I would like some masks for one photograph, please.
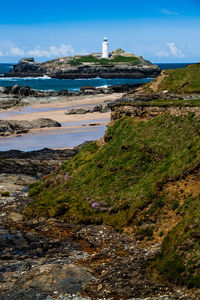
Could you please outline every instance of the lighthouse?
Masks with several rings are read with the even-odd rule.
[[[108,58],[108,39],[105,37],[102,43],[102,58]]]

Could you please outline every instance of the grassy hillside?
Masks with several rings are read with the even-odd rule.
[[[159,278],[161,274],[163,279],[167,279],[172,282],[180,284],[184,284],[191,288],[192,287],[200,287],[200,217],[200,190],[198,196],[194,197],[188,197],[185,201],[183,205],[178,209],[178,213],[182,214],[182,219],[175,227],[166,237],[162,245],[162,251],[158,258],[152,264],[150,268],[151,273],[154,271]],[[198,183],[198,190],[200,186]],[[199,172],[198,177],[200,176]]]
[[[166,200],[160,191],[162,185],[169,181],[175,180],[186,172],[195,168],[200,162],[199,148],[200,144],[199,132],[200,128],[200,121],[192,117],[173,117],[164,115],[146,122],[137,122],[130,118],[120,120],[107,130],[105,137],[107,142],[102,149],[94,142],[84,147],[78,155],[65,163],[42,181],[31,186],[30,195],[36,199],[27,209],[28,214],[36,215],[59,216],[65,219],[69,219],[75,222],[92,223],[108,223],[118,228],[135,224],[138,210],[142,210],[151,204],[158,208],[165,205]]]
[[[184,68],[178,69],[166,70],[159,76],[150,83],[145,86],[146,90],[150,89],[151,90],[155,92],[161,92],[165,90],[166,90],[172,93],[182,94],[183,93],[200,93],[200,63],[192,65],[190,65]]]
[[[108,128],[105,137],[105,145],[100,147],[98,141],[86,145],[78,155],[64,163],[49,175],[44,177],[42,181],[32,184],[29,195],[35,199],[26,209],[27,216],[38,216],[57,217],[71,222],[88,224],[92,223],[99,224],[103,223],[111,225],[118,229],[131,228],[136,237],[145,242],[156,243],[164,240],[162,246],[162,252],[150,266],[150,272],[160,279],[164,279],[191,287],[200,287],[200,209],[200,119],[193,116],[187,116],[175,117],[167,115],[162,115],[146,122],[139,122],[131,118],[123,118]]]

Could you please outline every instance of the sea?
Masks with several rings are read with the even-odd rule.
[[[65,148],[71,148],[80,144],[87,140],[91,141],[101,138],[104,134],[106,130],[105,122],[109,123],[109,119],[105,120],[97,120],[105,123],[99,126],[91,127],[90,128],[89,123],[95,123],[98,121],[93,118],[91,113],[91,119],[86,121],[68,122],[61,123],[62,127],[59,129],[54,129],[32,134],[3,137],[0,137],[0,151],[5,151],[13,149],[25,151],[38,150],[45,148],[52,148],[56,149]],[[0,77],[0,86],[12,86],[16,84],[29,86],[33,89],[44,91],[56,91],[66,89],[73,91],[78,91],[83,86],[106,87],[121,84],[130,84],[151,82],[152,78],[138,79],[105,79],[101,78],[87,79],[53,79],[47,76],[32,78],[31,77],[25,78]],[[17,108],[11,111],[4,111],[0,112],[0,120],[6,117],[18,114],[31,113],[39,112],[42,108],[38,108],[36,112],[32,106],[25,106],[27,107]],[[161,69],[168,69],[181,68],[185,67],[188,63],[182,64],[158,64]],[[0,64],[0,74],[6,73],[13,69],[13,65],[9,63]],[[49,107],[49,110],[55,110],[60,108]],[[81,129],[73,128],[78,125]],[[64,127],[67,126],[68,130]]]
[[[81,87],[85,86],[104,87],[121,84],[126,84],[145,83],[150,82],[153,78],[137,79],[129,79],[121,78],[123,79],[118,78],[114,79],[104,79],[99,77],[92,79],[54,79],[47,76],[38,77],[34,78],[30,77],[25,78],[21,78],[5,77],[7,78],[0,77],[0,86],[13,86],[14,84],[18,84],[23,87],[24,85],[29,86],[33,89],[44,91],[57,91],[67,89],[70,91],[79,91]],[[158,64],[161,69],[170,69],[186,67],[187,63],[181,63],[175,64],[177,63],[166,64]],[[0,63],[0,74],[6,73],[13,69],[13,64],[7,63]]]

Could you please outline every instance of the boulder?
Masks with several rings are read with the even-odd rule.
[[[28,121],[4,120],[0,120],[0,133],[19,133],[26,132],[31,129],[49,127],[61,127],[61,124],[51,119],[44,118],[40,118],[32,121]]]
[[[79,266],[76,266],[72,264],[62,262],[62,264],[58,262],[56,263],[47,263],[41,266],[32,267],[31,270],[25,270],[17,279],[14,290],[12,290],[12,297],[3,298],[7,300],[12,298],[16,300],[27,299],[51,299],[55,298],[55,293],[58,297],[60,293],[61,295],[68,294],[72,295],[77,293],[90,281],[94,278],[89,271]],[[50,294],[53,298],[49,297]],[[65,297],[69,299],[71,298]]]
[[[17,96],[13,95],[9,95],[1,93],[0,94],[0,109],[5,109],[10,108],[19,104],[20,100]]]
[[[54,120],[47,118],[39,118],[29,122],[30,124],[29,123],[29,128],[26,129],[29,129],[39,128],[52,127],[61,127],[61,124],[58,122]]]
[[[14,95],[18,94],[18,92],[20,88],[21,87],[17,84],[13,85],[13,86],[10,91],[10,94],[14,94]]]
[[[84,86],[82,87],[81,87],[80,91],[84,92],[89,90],[92,91],[96,91],[96,87],[92,86]]]
[[[58,91],[58,96],[69,96],[69,92],[66,88],[65,90],[62,90]]]
[[[111,110],[107,104],[101,111],[101,113],[106,113],[111,111]]]
[[[29,96],[30,96],[31,92],[31,90],[29,86],[23,86],[18,90],[18,94],[21,96],[26,96],[24,97]]]
[[[9,93],[9,91],[8,87],[0,87],[0,93],[5,93],[5,94]]]
[[[66,115],[77,114],[85,114],[91,111],[88,109],[79,108],[77,109],[71,109],[65,112]]]
[[[91,111],[92,112],[101,112],[103,108],[101,104],[99,104],[95,106]]]

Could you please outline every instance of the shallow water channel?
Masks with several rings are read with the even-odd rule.
[[[92,119],[94,118],[91,113],[91,119],[87,120],[73,121],[66,122],[61,122],[62,128],[45,128],[34,130],[27,134],[19,135],[13,135],[5,137],[0,137],[0,151],[7,151],[13,149],[24,151],[39,150],[45,148],[59,149],[60,148],[71,148],[77,146],[85,141],[89,141],[96,140],[102,137],[106,130],[106,125],[109,121],[109,118],[104,118],[103,114],[101,119]],[[41,107],[37,108],[28,106],[22,108],[18,108],[11,111],[4,111],[0,112],[0,120],[12,118],[13,116],[41,112],[48,112],[53,111],[65,110],[77,107],[78,106],[62,107]],[[90,107],[93,105],[84,105]]]

